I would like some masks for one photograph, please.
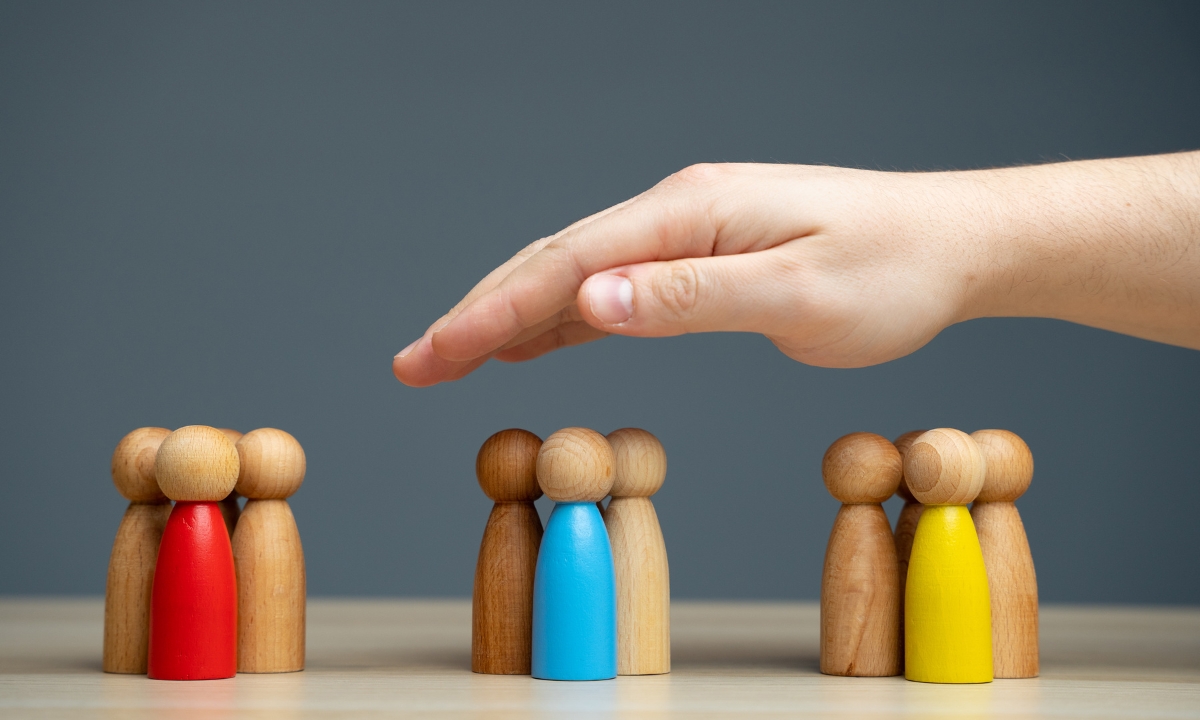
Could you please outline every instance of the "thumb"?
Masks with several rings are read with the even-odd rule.
[[[711,331],[740,331],[770,334],[795,313],[794,300],[797,294],[789,272],[780,272],[783,247],[752,253],[645,263],[615,268],[591,276],[582,284],[577,297],[577,304],[583,320],[595,327],[610,333],[633,336],[656,337]]]

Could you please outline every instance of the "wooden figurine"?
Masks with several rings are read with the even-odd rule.
[[[185,426],[165,437],[156,455],[155,474],[163,494],[176,501],[164,530],[157,560],[152,589],[148,669],[150,678],[169,680],[198,680],[234,677],[237,669],[237,589],[233,558],[226,527],[218,503],[231,492],[238,478],[239,462],[237,450],[224,434],[209,426]]]
[[[842,437],[829,447],[822,462],[823,479],[829,492],[843,504],[835,520],[826,552],[821,588],[820,671],[825,674],[848,676],[889,676],[901,673],[899,576],[896,549],[888,519],[880,503],[896,491],[902,473],[901,455],[893,444],[879,435],[859,432]]]
[[[298,529],[287,499],[298,490],[305,477],[306,459],[301,445],[287,432],[272,428],[260,428],[243,435],[236,446],[240,461],[237,491],[247,499],[233,536],[233,554],[237,570],[238,606],[238,671],[246,673],[275,673],[301,671],[305,664],[306,623],[306,577],[304,556]]]
[[[900,588],[903,595],[913,537],[923,506],[912,494],[902,475],[896,493],[904,502],[895,527],[894,536],[900,570]],[[927,430],[914,430],[897,437],[893,443],[899,452],[902,461],[914,440]]]
[[[987,572],[990,591],[994,671],[997,678],[1031,678],[1039,675],[1038,605],[1037,582],[1028,540],[1020,515],[1014,503],[1029,487],[1033,474],[1033,458],[1028,446],[1016,434],[1003,430],[981,430],[971,434],[986,457],[986,476],[981,490],[970,512],[977,529]]]
[[[618,669],[619,675],[650,675],[670,672],[670,600],[668,560],[665,544],[651,496],[661,488],[665,478],[667,462],[662,445],[654,435],[642,429],[626,428],[614,431],[607,436],[615,457],[615,475],[611,490],[612,499],[603,515],[612,549],[616,580]]]
[[[236,489],[220,502],[220,507],[231,541],[240,515],[239,494]],[[240,431],[227,428],[218,428],[235,445],[243,435]]]
[[[146,674],[147,665],[151,592],[160,541],[172,507],[159,488],[154,471],[154,461],[159,445],[170,433],[168,429],[148,427],[135,430],[124,437],[116,447],[111,461],[111,475],[117,490],[130,501],[118,529],[111,553],[106,586],[102,670],[111,673]]]
[[[904,500],[894,532],[899,572],[899,591],[901,616],[900,631],[900,660],[903,665],[904,653],[904,599],[909,561],[913,538],[924,505],[915,500],[902,475],[896,494]],[[898,437],[893,442],[899,452],[902,460],[915,439],[927,430],[913,430]]]
[[[535,434],[519,429],[507,429],[494,434],[485,441],[476,457],[476,474],[480,487],[494,503],[483,534],[475,573],[472,610],[472,672],[488,674],[527,675],[531,672],[533,594],[535,570],[543,529],[534,501],[543,494],[536,477],[537,454],[543,442]]]
[[[904,457],[904,477],[915,498],[924,504],[913,541],[906,587],[905,610],[905,677],[911,680],[939,683],[981,683],[993,680],[990,600],[987,574],[979,541],[966,504],[973,500],[982,488],[987,464],[978,444],[968,434],[952,429],[935,429],[922,434],[913,443]]]
[[[614,565],[608,534],[595,503],[607,495],[613,482],[615,457],[606,437],[585,428],[568,428],[554,433],[543,443],[537,458],[537,479],[544,493],[556,502],[541,542],[535,573],[531,668],[533,677],[557,680],[595,680],[615,678],[617,671],[617,622]]]

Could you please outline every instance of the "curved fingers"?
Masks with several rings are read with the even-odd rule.
[[[715,233],[701,199],[694,197],[669,197],[678,193],[668,193],[664,199],[647,194],[604,217],[560,234],[505,277],[496,287],[478,297],[431,337],[435,353],[446,360],[463,361],[494,351],[504,346],[526,329],[540,323],[574,302],[578,289],[589,275],[618,266],[655,260],[711,254]]]
[[[582,344],[607,337],[610,333],[595,328],[582,321],[578,321],[555,326],[529,340],[508,347],[492,355],[498,360],[505,362],[523,362],[562,348]]]

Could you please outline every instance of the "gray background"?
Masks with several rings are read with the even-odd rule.
[[[671,459],[667,483],[656,499],[668,546],[676,598],[816,598],[827,534],[837,507],[819,481],[819,457],[834,438],[857,429],[895,435],[917,426],[1008,427],[1028,439],[1038,463],[1033,487],[1021,503],[1046,601],[1200,603],[1197,440],[1200,436],[1200,353],[1052,321],[994,320],[957,325],[911,357],[867,370],[824,370],[792,363],[759,336],[711,335],[659,340],[611,339],[518,366],[490,365],[462,382],[418,391],[392,378],[390,359],[488,271],[523,246],[699,160],[827,163],[890,169],[958,168],[1169,151],[1200,147],[1200,16],[1192,3],[1066,4],[605,4],[20,4],[0,5],[0,447],[5,511],[0,528],[0,594],[102,593],[110,544],[124,505],[108,478],[109,454],[122,434],[141,425],[287,428],[307,447],[310,473],[293,503],[305,544],[311,594],[461,596],[470,592],[475,556],[489,506],[472,476],[475,450],[490,433],[514,425],[546,435],[562,426],[644,426],[662,437]]]

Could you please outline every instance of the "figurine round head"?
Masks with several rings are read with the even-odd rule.
[[[927,430],[914,430],[905,433],[897,437],[893,442],[897,449],[900,453],[902,462],[904,457],[916,438],[925,433]],[[896,494],[906,502],[914,502],[915,499],[908,487],[902,475]]]
[[[827,490],[842,503],[880,503],[896,492],[900,480],[902,468],[900,454],[894,445],[884,437],[873,433],[857,432],[839,438],[827,449],[822,462],[822,474]]]
[[[941,428],[928,431],[917,438],[904,457],[904,477],[916,500],[928,505],[964,505],[975,499],[983,485],[986,471],[986,461],[980,447],[970,435],[955,429]]]
[[[187,426],[170,433],[162,442],[156,456],[155,473],[159,485],[165,495],[175,501],[218,501],[224,499],[233,489],[238,479],[239,459],[234,444],[219,430],[206,426]]]
[[[661,487],[665,479],[667,464],[665,452],[659,440],[652,434],[645,430],[634,428],[622,428],[612,432],[606,437],[614,453],[614,478],[610,491],[612,497],[648,497],[654,495]]]
[[[166,501],[166,497],[160,488],[155,475],[155,459],[159,448],[164,439],[171,434],[166,428],[146,427],[134,430],[121,439],[114,452],[111,463],[111,473],[114,484],[122,496],[132,502],[141,503],[150,503]]]
[[[555,502],[598,502],[608,495],[613,483],[615,459],[612,447],[604,436],[597,432],[584,428],[568,428],[555,432],[542,444],[537,457],[537,480],[545,494]]]
[[[306,470],[306,458],[303,449],[293,436],[282,430],[271,428],[260,428],[245,434],[237,441],[236,450],[240,460],[240,472],[237,479],[236,490],[240,495],[254,499],[284,499],[295,493],[303,482]]]
[[[479,450],[476,460],[476,475],[481,488],[488,497],[496,502],[534,501],[542,495],[536,474],[538,453],[543,441],[536,435],[523,429],[507,429],[494,434],[486,440]]]
[[[1027,444],[1016,434],[1006,430],[978,430],[970,435],[979,446],[986,460],[986,473],[982,489],[975,500],[982,502],[1014,501],[1027,491],[1033,476],[1033,458]]]

